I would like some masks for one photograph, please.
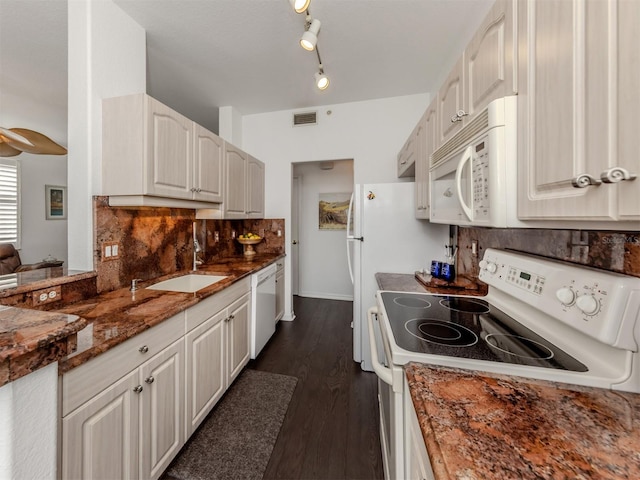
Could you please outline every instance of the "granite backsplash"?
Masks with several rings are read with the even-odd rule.
[[[457,265],[459,274],[470,277],[476,277],[479,271],[478,261],[482,259],[486,248],[510,249],[610,271],[640,277],[640,232],[622,232],[575,230],[523,229],[498,229],[471,227],[458,227],[458,252]],[[475,240],[478,246],[477,255],[472,253],[472,244]]]
[[[195,220],[195,210],[190,209],[146,207],[138,208],[109,207],[107,196],[94,197],[95,240],[94,261],[97,272],[97,289],[100,293],[128,286],[134,278],[146,280],[184,270],[193,269],[193,244],[192,240],[194,221],[198,240],[203,250],[197,257],[205,262],[209,262],[243,253],[243,248],[234,237],[244,233],[253,232],[263,237],[263,241],[253,247],[257,253],[285,253],[285,230],[284,219],[202,220]],[[104,257],[104,245],[118,244],[118,256]]]

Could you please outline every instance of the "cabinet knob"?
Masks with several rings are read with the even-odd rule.
[[[199,194],[202,190],[201,188],[197,188],[196,190]]]
[[[156,379],[152,376],[150,376],[146,378],[145,381],[148,384],[152,384],[155,380]]]
[[[605,183],[617,183],[623,181],[631,181],[636,179],[637,175],[628,171],[624,168],[620,167],[614,167],[609,169],[602,172],[600,176],[601,180]]]
[[[148,346],[144,345],[139,348],[139,352],[145,354],[143,353],[147,353],[149,350]]]
[[[143,391],[143,386],[141,385],[137,385],[133,390],[134,392],[139,394],[140,393]]]
[[[453,192],[452,192],[451,188],[447,188],[443,193],[443,196],[447,197],[451,197],[453,196]]]
[[[189,190],[192,192],[196,192],[196,188],[194,187],[193,187]]]
[[[469,114],[463,110],[459,110],[451,119],[451,123],[454,123],[462,121],[462,119],[464,116],[468,116]]]
[[[574,188],[583,188],[594,185],[600,185],[602,182],[598,179],[590,175],[585,173],[586,174],[581,174],[575,177],[571,182]]]

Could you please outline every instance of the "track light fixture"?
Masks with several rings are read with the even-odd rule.
[[[291,5],[295,12],[299,14],[305,12],[309,6],[310,2],[310,0],[289,0]]]
[[[303,34],[300,40],[300,44],[305,50],[309,51],[313,51],[316,46],[321,23],[318,19],[312,19],[308,14],[306,21],[306,30]]]
[[[318,70],[314,75],[315,83],[317,88],[322,91],[328,88],[330,82],[328,76],[325,74],[323,65],[320,57],[320,53],[317,45],[321,22],[317,19],[313,19],[308,9],[310,0],[289,0],[291,5],[297,13],[302,13],[306,10],[305,25],[305,31],[300,39],[300,44],[306,51],[315,51],[318,59]]]

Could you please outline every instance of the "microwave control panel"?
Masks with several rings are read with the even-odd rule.
[[[490,214],[489,187],[489,158],[488,143],[485,138],[473,146],[472,161],[472,171],[471,175],[473,194],[473,207],[475,219],[489,219]]]

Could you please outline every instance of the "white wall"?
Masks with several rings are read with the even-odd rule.
[[[353,300],[353,287],[348,273],[345,238],[346,230],[320,230],[318,223],[318,202],[320,193],[351,193],[353,189],[353,162],[349,160],[333,162],[334,168],[330,170],[321,170],[318,162],[295,164],[293,172],[299,179],[300,204],[298,245],[299,255],[299,294],[306,297],[325,298],[343,300]]]
[[[266,209],[265,214],[267,218],[284,218],[287,230],[291,224],[291,164],[299,162],[350,159],[354,159],[354,183],[378,183],[404,181],[396,178],[396,155],[421,117],[430,101],[430,94],[421,94],[325,106],[301,111],[317,110],[318,114],[318,125],[292,127],[292,114],[301,110],[290,110],[243,116],[242,148],[266,163]],[[286,243],[285,318],[292,314],[290,244]]]
[[[146,35],[145,30],[110,0],[96,1],[71,1],[68,5],[69,50],[68,61],[68,119],[69,143],[68,170],[69,216],[68,226],[69,268],[81,270],[93,270],[93,239],[92,196],[101,193],[102,98],[146,92]]]
[[[49,254],[67,262],[67,220],[45,220],[45,184],[67,186],[67,156],[41,155],[23,153],[12,158],[20,162],[21,182],[21,246],[20,255],[23,263],[34,263],[40,261]],[[67,127],[66,106],[41,98],[33,99],[27,92],[17,91],[10,85],[1,84],[0,89],[0,126],[7,128],[17,127],[30,129],[42,133],[63,146],[67,146]]]
[[[20,161],[21,189],[21,245],[20,256],[23,264],[36,263],[50,255],[60,260],[67,262],[67,220],[47,220],[45,214],[45,185],[67,186],[67,156],[62,156],[22,154],[16,158]]]

